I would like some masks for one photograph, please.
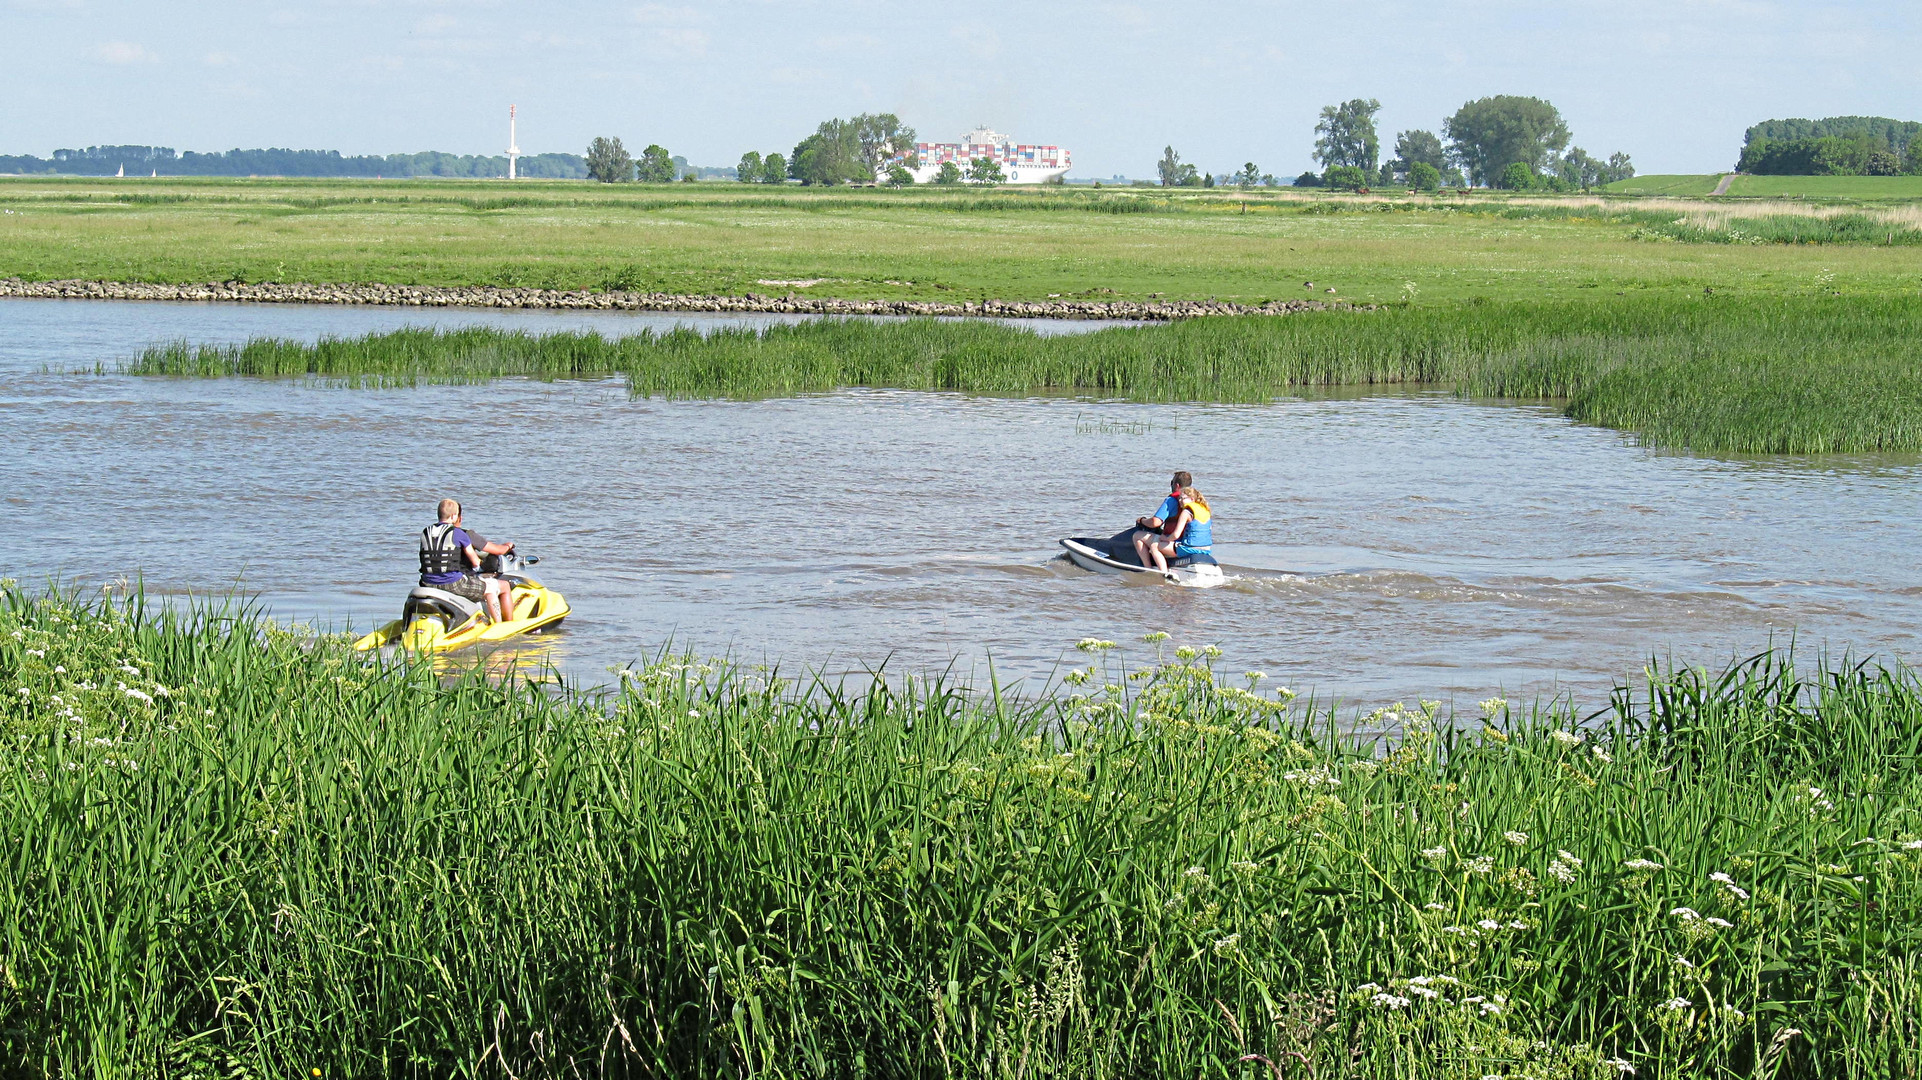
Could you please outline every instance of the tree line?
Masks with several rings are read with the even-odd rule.
[[[122,171],[130,175],[195,176],[253,176],[391,178],[428,177],[483,178],[506,177],[508,164],[506,156],[460,155],[434,151],[410,154],[347,156],[335,151],[271,148],[205,153],[142,145],[119,145],[57,150],[46,160],[32,155],[0,156],[0,173],[112,176]],[[517,161],[517,174],[527,178],[582,178],[588,174],[583,158],[569,154],[522,155]]]
[[[1738,172],[1766,175],[1883,175],[1922,174],[1922,123],[1879,117],[1845,116],[1818,120],[1796,119],[1766,121],[1748,128],[1736,168]]]
[[[1323,108],[1315,128],[1314,158],[1325,170],[1303,172],[1292,183],[1360,191],[1372,186],[1402,186],[1431,191],[1444,186],[1483,186],[1517,190],[1585,190],[1635,176],[1630,155],[1617,152],[1602,160],[1571,144],[1570,130],[1554,105],[1539,98],[1499,95],[1468,102],[1443,122],[1441,133],[1418,129],[1397,134],[1393,157],[1383,162],[1375,117],[1382,105],[1375,99],[1355,99]],[[1222,175],[1202,174],[1169,145],[1157,167],[1162,186],[1274,186],[1282,182],[1248,162],[1237,172]]]

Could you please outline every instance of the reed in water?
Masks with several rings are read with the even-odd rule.
[[[1425,703],[1342,717],[1179,642],[1085,643],[1062,687],[1034,697],[918,680],[855,684],[673,657],[633,668],[603,693],[519,682],[439,681],[430,668],[354,655],[339,638],[298,636],[241,607],[160,610],[25,593],[7,586],[0,606],[0,824],[0,1053],[11,1076],[764,1076],[1201,1077],[1334,1076],[1892,1076],[1921,1069],[1922,687],[1911,673],[1838,661],[1803,671],[1773,652],[1721,672],[1662,671],[1594,715],[1491,701],[1468,717]]]
[[[312,344],[265,338],[234,346],[167,345],[149,349],[122,369],[139,375],[314,376],[357,383],[625,376],[635,394],[683,397],[772,397],[856,386],[994,393],[1068,392],[1152,401],[1262,402],[1295,388],[1417,383],[1449,387],[1466,396],[1558,400],[1570,417],[1634,433],[1644,444],[1712,452],[1809,453],[1922,451],[1922,370],[1914,361],[1922,330],[1922,299],[1821,297],[1742,299],[1712,296],[1624,298],[1608,304],[1532,302],[1390,307],[1370,312],[1309,312],[1276,317],[1218,318],[1050,337],[1004,324],[925,320],[828,320],[760,329],[684,330],[609,338],[590,333],[530,334],[492,329],[406,330]]]

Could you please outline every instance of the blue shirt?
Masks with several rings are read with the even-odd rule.
[[[465,549],[473,545],[470,536],[463,529],[456,527],[448,533],[455,545],[461,565],[466,566]],[[449,584],[459,581],[463,575],[460,571],[442,574],[422,575],[420,580],[423,585],[433,586]]]
[[[1179,499],[1176,495],[1170,494],[1163,501],[1153,516],[1160,519],[1165,523],[1171,523],[1178,517],[1181,511]]]

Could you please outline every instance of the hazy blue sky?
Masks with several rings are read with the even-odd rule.
[[[618,135],[632,148],[656,141],[700,164],[731,164],[744,149],[786,150],[825,116],[894,110],[928,138],[951,139],[976,122],[1073,151],[1076,176],[1150,175],[1163,144],[1220,173],[1250,160],[1288,176],[1310,165],[1311,129],[1320,106],[1350,97],[1379,97],[1385,144],[1403,127],[1433,128],[1466,99],[1503,92],[1551,99],[1590,153],[1630,152],[1642,172],[1709,172],[1731,165],[1747,124],[1768,117],[1864,114],[1922,118],[1922,4],[1914,0],[1545,0],[1117,3],[980,0],[948,4],[807,0],[711,0],[705,3],[435,3],[418,0],[311,0],[295,5],[207,0],[0,0],[0,153],[36,153],[97,143],[146,143],[201,150],[274,145],[368,153],[426,150],[500,153],[508,102],[520,104],[522,150],[580,152],[594,134]]]

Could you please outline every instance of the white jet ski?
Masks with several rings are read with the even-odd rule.
[[[1227,579],[1216,560],[1207,554],[1174,559],[1167,574],[1140,563],[1132,543],[1135,528],[1128,528],[1110,538],[1072,537],[1059,541],[1068,559],[1078,566],[1097,573],[1147,575],[1181,586],[1199,588],[1215,587],[1226,583]]]

